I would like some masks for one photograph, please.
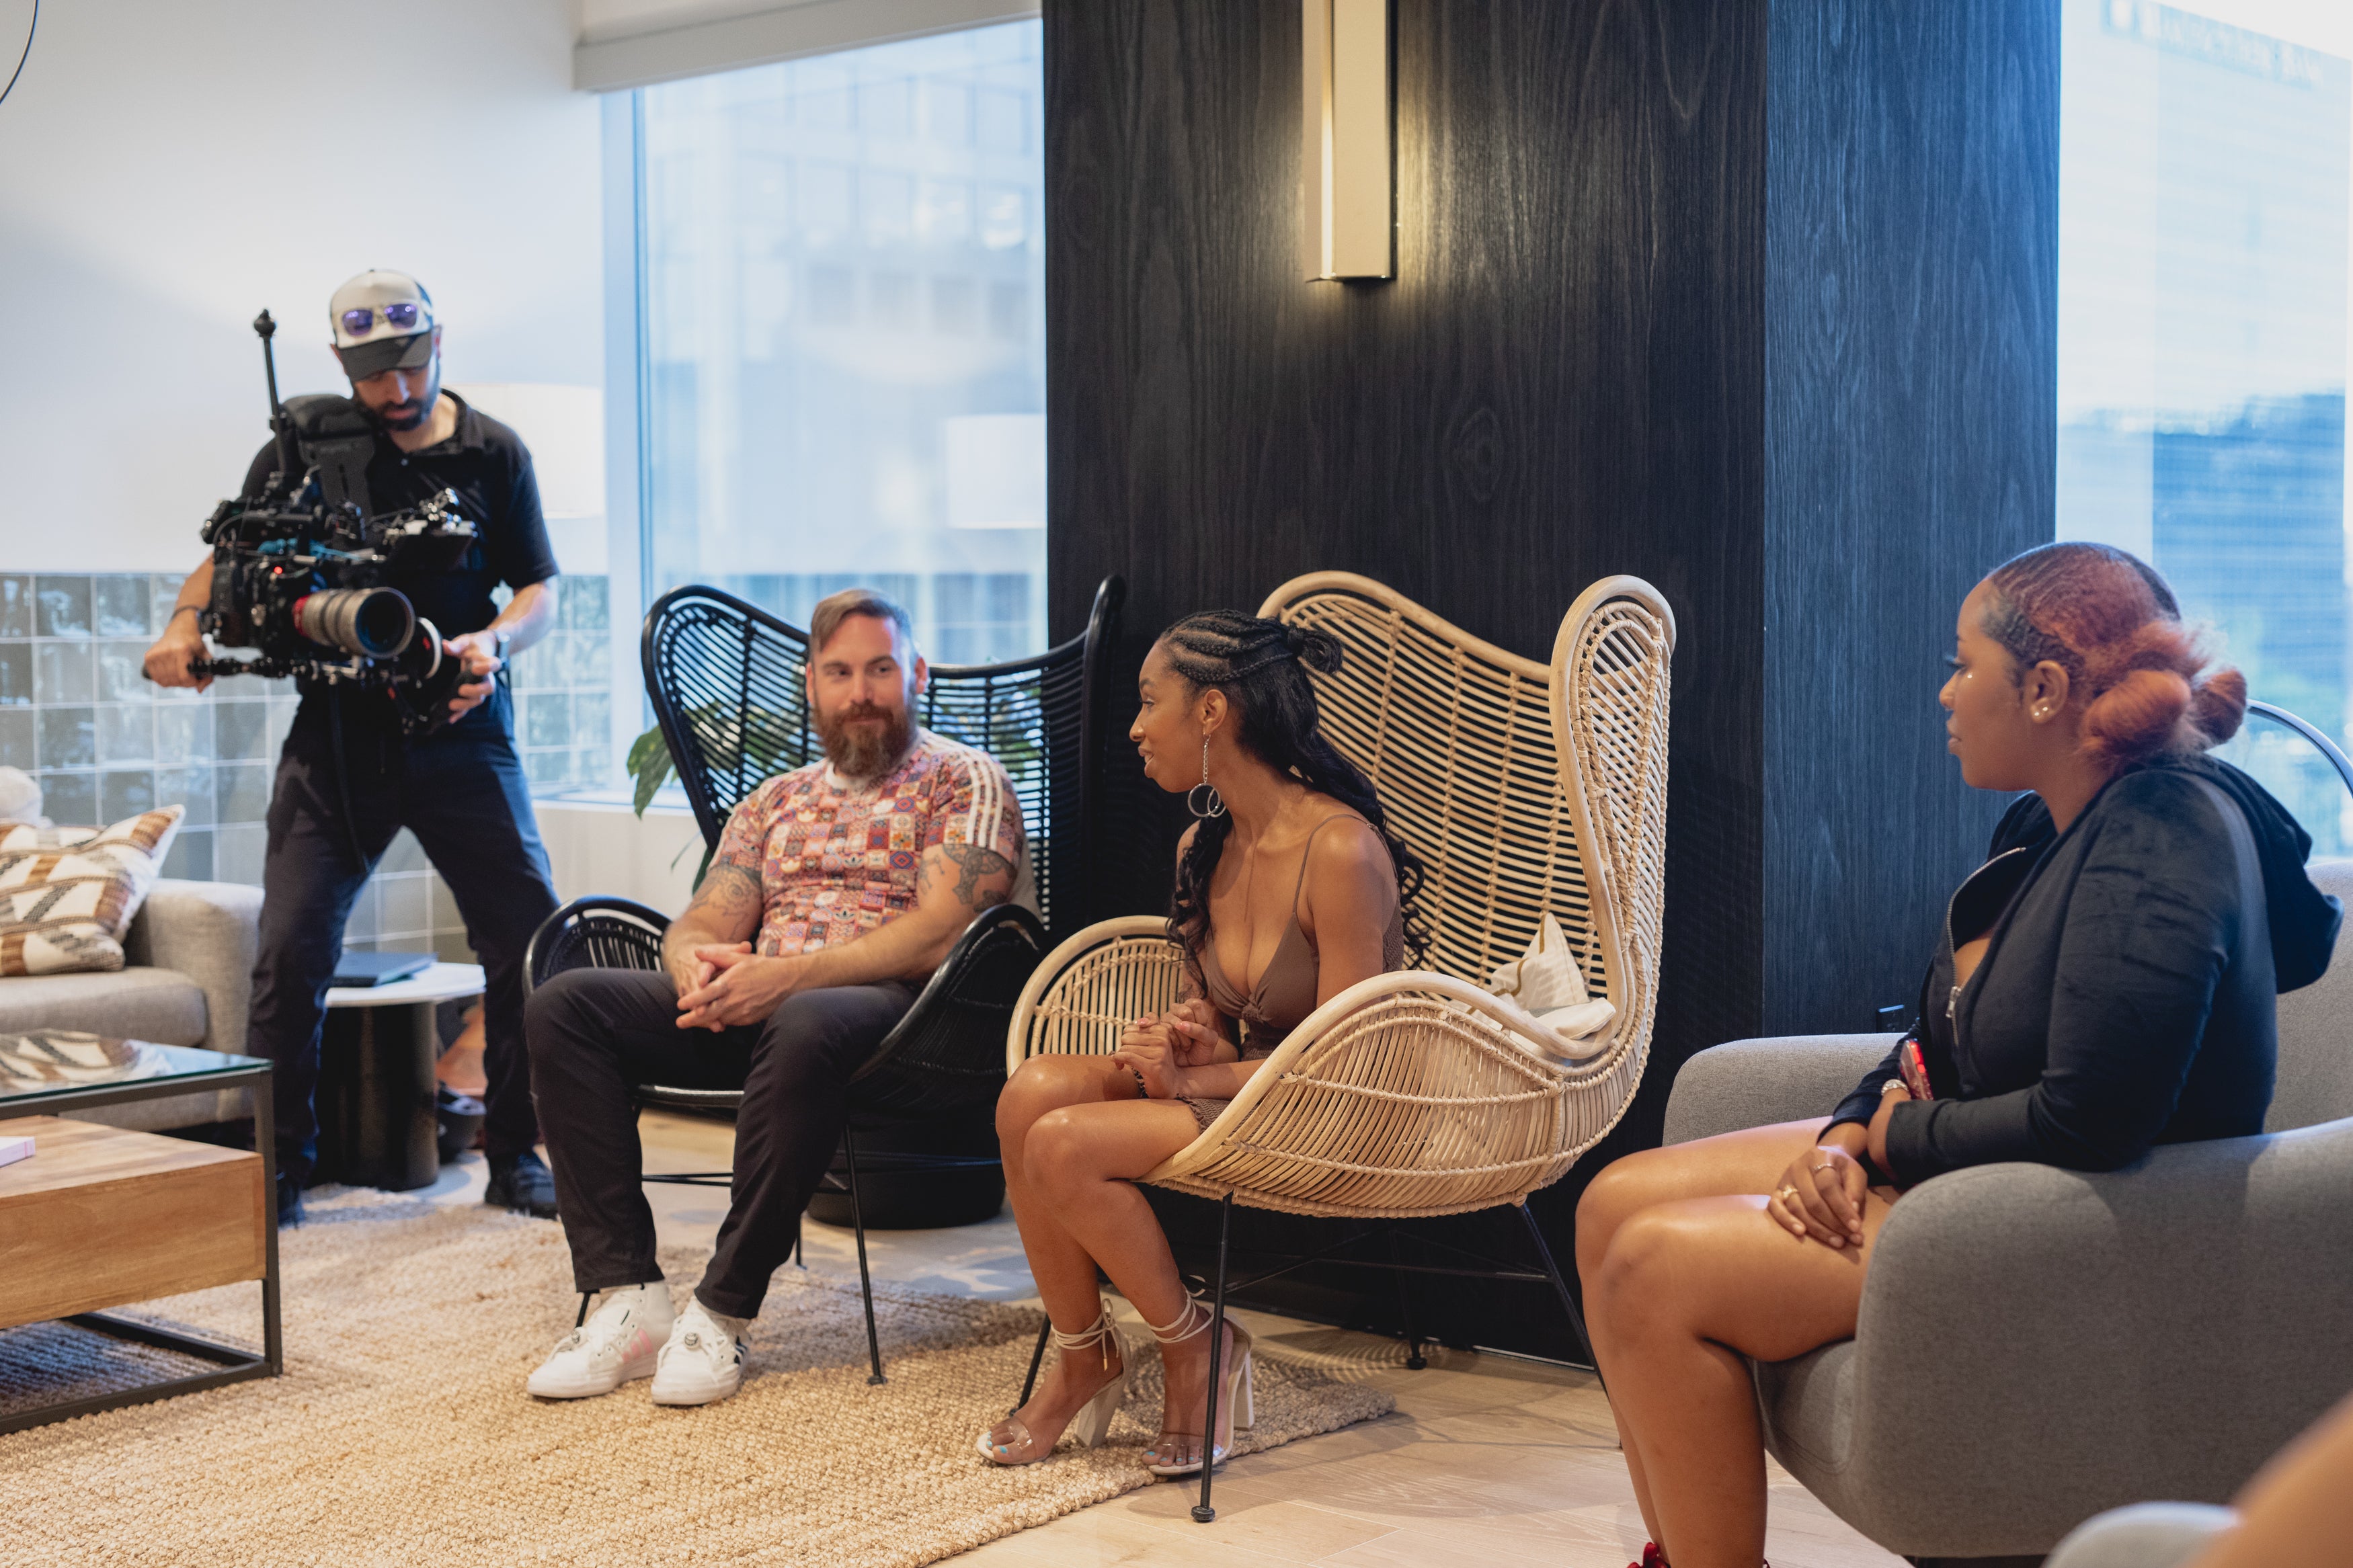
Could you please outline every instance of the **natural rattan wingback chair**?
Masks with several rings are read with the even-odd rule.
[[[1345,990],[1300,1024],[1206,1132],[1142,1179],[1222,1204],[1216,1295],[1222,1312],[1227,1287],[1226,1227],[1233,1203],[1335,1219],[1402,1219],[1514,1205],[1588,1356],[1584,1322],[1526,1206],[1527,1194],[1557,1180],[1616,1123],[1644,1070],[1656,1000],[1662,900],[1672,610],[1646,582],[1618,575],[1588,587],[1565,616],[1548,665],[1478,640],[1380,584],[1348,573],[1298,577],[1268,598],[1261,615],[1331,631],[1346,649],[1337,674],[1314,677],[1326,737],[1372,778],[1395,830],[1428,864],[1421,905],[1432,935],[1429,971],[1380,974]],[[1067,939],[1039,966],[1022,993],[1007,1039],[1008,1073],[1033,1053],[1111,1053],[1127,1019],[1173,1005],[1182,961],[1159,918],[1134,917],[1099,923]],[[1557,917],[1593,994],[1615,1004],[1615,1020],[1587,1058],[1563,1065],[1521,1047],[1522,1026],[1480,984],[1499,965],[1521,955],[1546,912]],[[1197,1519],[1211,1518],[1207,1466]]]
[[[859,1150],[857,1135],[961,1116],[984,1123],[1003,1083],[1002,1038],[1017,996],[1045,949],[1056,917],[1070,924],[1103,742],[1105,657],[1114,638],[1124,584],[1115,576],[1100,584],[1085,631],[1040,656],[986,666],[934,666],[915,717],[932,731],[988,752],[1008,770],[1023,814],[1036,912],[1015,901],[983,911],[966,930],[902,1019],[852,1079],[841,1161],[864,1295],[872,1381],[882,1381],[859,1189],[860,1169],[898,1175],[994,1170],[993,1152]],[[640,650],[649,699],[706,845],[715,847],[733,808],[764,781],[822,755],[806,691],[807,633],[718,589],[688,585],[666,593],[647,614]],[[526,955],[527,984],[583,965],[657,969],[668,916],[628,900],[595,896],[571,901],[541,925]],[[741,1092],[642,1084],[634,1093],[639,1106],[733,1115]],[[649,1181],[726,1186],[730,1172],[649,1174]]]

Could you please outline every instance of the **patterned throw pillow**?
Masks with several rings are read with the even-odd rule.
[[[111,971],[124,967],[122,938],[159,875],[161,865],[185,815],[185,807],[175,805],[140,814],[107,827],[40,827],[0,821],[0,977],[81,970]]]

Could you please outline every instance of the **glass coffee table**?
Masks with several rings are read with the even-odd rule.
[[[0,1433],[259,1377],[279,1375],[283,1364],[275,1205],[274,1122],[269,1061],[260,1058],[66,1031],[0,1034],[0,1133],[32,1129],[36,1151],[30,1159],[0,1167],[0,1205],[29,1235],[44,1213],[112,1204],[130,1213],[167,1211],[174,1192],[192,1192],[202,1184],[241,1192],[249,1181],[227,1168],[258,1157],[260,1163],[260,1232],[263,1351],[253,1352],[105,1314],[96,1305],[122,1306],[142,1299],[134,1280],[173,1278],[174,1262],[142,1271],[132,1251],[143,1243],[164,1252],[190,1245],[187,1234],[153,1226],[144,1243],[135,1225],[109,1232],[105,1270],[124,1282],[111,1291],[92,1275],[87,1283],[52,1274],[46,1287],[27,1286],[15,1310],[0,1290],[0,1328],[54,1317],[80,1328],[216,1363],[216,1370],[13,1412],[0,1417]],[[69,1110],[242,1088],[255,1121],[257,1156],[82,1122],[50,1121]],[[78,1289],[93,1310],[61,1312],[25,1308],[21,1301],[65,1300]],[[251,1245],[233,1224],[223,1230],[213,1251]],[[30,1275],[41,1272],[37,1251],[13,1262]]]

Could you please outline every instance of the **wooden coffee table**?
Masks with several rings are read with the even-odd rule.
[[[56,1081],[0,1080],[0,1136],[31,1136],[33,1157],[0,1167],[0,1329],[52,1320],[217,1363],[215,1370],[0,1415],[0,1433],[279,1373],[283,1362],[271,1151],[270,1064],[255,1058],[132,1042],[107,1042],[129,1048],[121,1078],[71,1072]],[[64,1119],[46,1112],[244,1086],[254,1106],[259,1153]],[[261,1283],[262,1353],[107,1315],[101,1310],[244,1280]]]

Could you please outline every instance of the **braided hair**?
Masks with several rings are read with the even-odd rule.
[[[1196,689],[1222,691],[1235,716],[1235,741],[1246,753],[1357,812],[1378,834],[1397,872],[1406,948],[1411,961],[1419,963],[1429,943],[1414,902],[1427,875],[1422,862],[1392,830],[1370,780],[1322,736],[1314,691],[1307,672],[1336,673],[1345,654],[1338,638],[1320,628],[1296,626],[1226,609],[1186,616],[1157,639],[1168,667]],[[1209,930],[1208,888],[1231,827],[1231,816],[1222,814],[1200,820],[1178,865],[1167,930],[1196,967]]]
[[[2083,752],[2113,770],[2162,754],[2189,755],[2227,740],[2240,729],[2246,704],[2246,682],[2238,669],[2212,664],[2200,638],[2181,622],[2175,596],[2155,570],[2126,552],[2094,542],[2065,542],[2029,550],[1997,567],[1986,579],[1995,592],[1982,620],[1984,631],[2013,658],[2013,683],[2041,661],[2055,662],[2069,673],[2072,692],[2082,703]]]

